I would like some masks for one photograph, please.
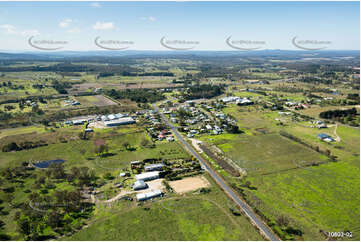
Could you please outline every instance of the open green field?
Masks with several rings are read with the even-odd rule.
[[[359,222],[360,210],[359,205],[360,201],[359,186],[360,188],[359,173],[359,168],[356,163],[344,162],[337,162],[309,168],[292,170],[286,172],[257,177],[250,177],[249,179],[253,186],[257,187],[257,190],[247,191],[247,200],[254,206],[261,210],[267,217],[276,219],[283,215],[289,218],[291,224],[302,231],[304,240],[324,240],[325,236],[320,231],[328,232],[335,231],[350,231],[354,234],[352,240],[359,240],[360,236],[359,229]]]
[[[222,240],[264,240],[256,230],[243,215],[237,217],[231,213],[229,207],[233,204],[218,187],[211,181],[212,184],[211,191],[206,194],[189,193],[182,196],[171,193],[166,197],[152,201],[148,201],[142,206],[137,206],[134,202],[120,201],[119,204],[114,204],[111,208],[98,206],[95,212],[96,216],[89,222],[89,226],[70,237],[65,237],[64,240],[169,240],[201,240],[205,241]],[[147,210],[143,209],[147,206]]]
[[[354,234],[352,238],[341,238],[345,240],[359,240],[360,236],[359,228],[360,204],[360,166],[359,159],[360,133],[359,129],[340,124],[324,129],[311,128],[308,123],[288,120],[281,126],[277,126],[273,120],[278,116],[277,112],[257,112],[255,108],[251,108],[249,113],[246,108],[241,109],[230,105],[223,110],[235,117],[241,129],[245,129],[246,133],[238,135],[223,134],[216,136],[203,136],[202,140],[215,144],[229,157],[243,167],[248,168],[246,180],[250,181],[251,187],[243,188],[244,196],[251,206],[255,208],[269,220],[269,225],[281,234],[285,234],[277,221],[285,217],[289,226],[302,231],[302,239],[307,240],[326,240],[327,232],[338,231],[350,231]],[[316,152],[298,143],[282,137],[277,134],[281,129],[314,146],[318,146],[320,150],[330,150],[331,154],[337,156],[337,161],[315,166],[307,166],[308,162],[326,161],[327,157]],[[316,137],[320,133],[326,133],[335,138],[339,136],[340,142],[325,143]],[[272,132],[264,134],[252,132],[260,128],[266,128]],[[259,175],[254,175],[264,169],[270,169],[276,172],[264,172]]]
[[[29,126],[25,127],[14,128],[4,129],[0,129],[0,139],[5,137],[8,136],[12,136],[22,134],[27,134],[34,133],[34,132],[38,134],[38,133],[42,133],[46,131],[45,130],[43,126]]]
[[[229,157],[242,168],[245,168],[250,176],[282,172],[291,169],[295,169],[300,166],[309,165],[315,163],[319,163],[327,160],[327,157],[320,154],[295,142],[276,134],[254,135],[248,135],[244,134],[231,139],[217,140],[219,141],[214,143]]]
[[[278,123],[275,119],[280,117],[277,111],[266,110],[259,106],[240,107],[236,105],[232,104],[224,108],[223,112],[232,116],[236,119],[238,125],[244,132],[248,133],[255,132],[259,132],[255,129],[260,129],[267,133],[279,131],[281,127],[277,126],[277,122]]]

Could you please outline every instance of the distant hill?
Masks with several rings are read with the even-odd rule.
[[[267,56],[283,57],[316,58],[324,58],[347,57],[356,57],[360,55],[360,50],[332,50],[312,51],[290,50],[268,50],[246,51],[146,51],[128,50],[126,51],[65,51],[49,52],[33,51],[35,52],[28,51],[20,52],[0,51],[0,60],[39,60],[47,61],[51,60],[68,59],[86,57],[136,57],[157,56],[161,57],[178,56],[188,56],[211,57],[228,57]]]

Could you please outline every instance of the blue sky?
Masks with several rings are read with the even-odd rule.
[[[224,42],[229,37],[234,40],[259,41],[254,45],[263,49],[297,49],[290,40],[297,36],[297,40],[308,40],[327,41],[327,49],[349,49],[358,50],[360,45],[360,7],[359,2],[0,2],[0,50],[34,50],[28,43],[28,38],[35,35],[34,39],[41,40],[66,41],[62,50],[101,50],[94,44],[94,40],[98,35],[103,40],[132,41],[128,49],[141,50],[168,50],[160,44],[160,39],[193,41],[192,47],[196,50],[234,50]]]

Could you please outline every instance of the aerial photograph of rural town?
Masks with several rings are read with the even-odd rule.
[[[199,2],[187,1],[159,2],[70,1],[64,2],[0,1],[0,240],[15,241],[315,241],[360,241],[360,2],[266,1]]]

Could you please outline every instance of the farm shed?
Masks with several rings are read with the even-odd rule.
[[[331,142],[335,140],[330,136],[329,135],[324,133],[321,133],[317,135],[318,138],[322,140],[327,142]]]
[[[140,201],[144,201],[152,198],[157,197],[162,195],[162,192],[159,190],[155,190],[147,193],[141,193],[136,195],[137,200]]]
[[[220,100],[225,103],[232,102],[236,101],[240,99],[239,97],[232,96],[226,97],[225,97]]]
[[[130,117],[124,117],[126,118],[122,118],[110,121],[105,121],[104,124],[109,127],[123,125],[131,124],[135,123],[134,119]]]
[[[164,166],[164,164],[160,163],[156,164],[154,164],[148,165],[144,167],[145,171],[154,171],[161,170]]]
[[[137,180],[133,185],[133,189],[136,190],[146,189],[148,186],[143,180]]]
[[[114,114],[110,114],[109,116],[108,114],[108,119],[111,120],[117,119],[117,118]]]
[[[141,180],[146,181],[153,180],[159,178],[159,171],[154,171],[150,172],[147,172],[139,174],[135,176],[136,180]]]
[[[242,106],[254,104],[252,101],[246,98],[242,98],[244,99],[237,100],[237,105],[241,105]]]
[[[83,119],[78,119],[80,120],[74,120],[72,121],[73,125],[80,125],[84,124],[87,120]]]

